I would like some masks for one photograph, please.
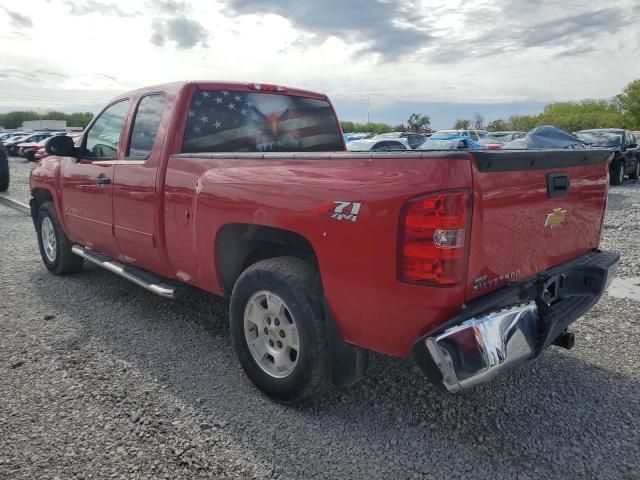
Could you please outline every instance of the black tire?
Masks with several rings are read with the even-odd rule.
[[[232,294],[230,306],[230,325],[232,340],[241,365],[249,378],[260,390],[270,397],[280,402],[292,404],[299,403],[321,395],[330,385],[330,368],[327,330],[322,311],[322,295],[319,274],[312,266],[300,259],[291,257],[278,257],[257,262],[246,269],[237,280]],[[283,378],[276,378],[263,370],[254,358],[247,344],[244,327],[245,307],[254,294],[264,290],[274,293],[283,300],[295,320],[300,347],[295,367],[289,375]]]
[[[64,232],[58,221],[55,208],[52,202],[45,202],[39,207],[38,214],[36,221],[36,229],[40,253],[44,264],[49,271],[56,275],[62,275],[80,272],[83,266],[83,258],[73,254],[71,250],[72,244]],[[43,241],[43,230],[42,226],[45,219],[49,219],[52,225],[55,238],[55,254],[53,259],[49,258],[45,252],[45,247]]]
[[[612,169],[610,179],[610,184],[615,186],[619,186],[623,183],[624,175],[624,163],[621,161],[617,161],[612,165]]]
[[[8,190],[10,182],[10,174],[8,160],[7,156],[2,146],[0,144],[0,192],[4,192]]]
[[[631,179],[635,179],[633,180],[640,178],[640,158],[636,160],[634,171],[629,175],[630,180]]]

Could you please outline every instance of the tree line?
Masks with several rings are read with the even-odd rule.
[[[557,102],[546,105],[541,113],[536,115],[514,115],[506,119],[500,118],[487,122],[481,114],[477,113],[470,119],[458,119],[453,126],[454,129],[486,129],[490,131],[503,131],[508,130],[527,131],[542,125],[553,125],[570,132],[593,128],[624,128],[632,130],[640,130],[640,80],[635,80],[627,85],[620,94],[609,100],[586,100],[571,102]],[[381,133],[391,131],[422,131],[430,126],[430,120],[428,116],[413,113],[406,124],[392,126],[385,123],[376,123],[362,124],[351,122],[342,122],[344,132],[366,132]]]
[[[67,113],[56,111],[50,111],[41,115],[34,111],[13,111],[6,113],[0,113],[0,126],[9,129],[14,129],[21,128],[24,121],[41,120],[65,120],[68,127],[79,127],[83,128],[87,126],[94,117],[93,113],[87,112]]]

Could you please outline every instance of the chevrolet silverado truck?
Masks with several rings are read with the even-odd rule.
[[[209,82],[181,82],[145,88],[117,96],[92,122],[77,145],[67,136],[54,137],[46,145],[49,154],[30,173],[31,209],[43,265],[56,276],[80,271],[89,261],[168,299],[178,295],[181,282],[230,299],[230,337],[243,370],[259,389],[278,401],[293,403],[313,398],[329,387],[350,385],[364,374],[369,351],[414,359],[434,384],[451,393],[467,389],[537,356],[552,344],[570,349],[575,338],[566,328],[597,302],[614,275],[619,255],[598,249],[607,199],[607,150],[347,152],[333,107],[325,95],[275,85]]]

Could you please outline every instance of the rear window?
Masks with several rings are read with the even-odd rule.
[[[304,152],[337,151],[344,150],[343,138],[331,107],[327,101],[279,94],[207,90],[194,93],[188,116],[182,149],[182,153],[215,152]]]

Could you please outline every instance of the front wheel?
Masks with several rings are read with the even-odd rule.
[[[274,399],[287,403],[298,403],[317,396],[330,385],[327,329],[322,314],[321,291],[318,273],[312,266],[299,259],[291,257],[278,257],[257,262],[245,270],[236,282],[231,299],[230,310],[230,325],[232,338],[240,363],[250,380],[263,392]]]
[[[38,214],[36,221],[36,228],[39,248],[43,262],[48,270],[57,275],[61,275],[79,272],[83,266],[83,258],[72,253],[71,249],[72,245],[59,223],[57,217],[53,203],[49,202],[45,202],[39,207]]]
[[[640,178],[640,158],[636,160],[634,171],[629,175],[630,179],[636,179]]]
[[[624,163],[621,161],[617,161],[613,166],[610,181],[611,185],[619,186],[623,183],[624,177]]]

